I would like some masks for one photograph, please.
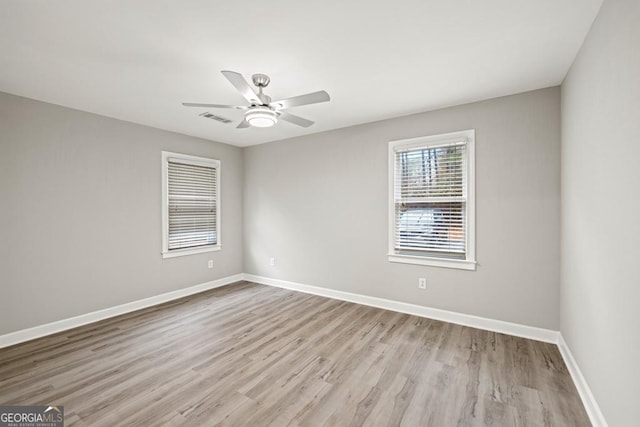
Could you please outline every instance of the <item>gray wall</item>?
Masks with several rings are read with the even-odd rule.
[[[556,87],[527,93],[256,146],[245,149],[245,272],[295,282],[417,304],[545,328],[559,329],[560,90]],[[477,251],[478,271],[467,271],[387,262],[388,193],[387,174],[387,142],[393,140],[476,128]],[[417,277],[427,277],[428,291],[417,289]],[[269,266],[269,257],[276,257],[276,267]]]
[[[242,220],[243,162],[241,149],[35,101],[0,93],[0,234],[2,241],[0,256],[0,334],[55,321],[201,283],[242,272]],[[221,159],[222,251],[162,260],[161,253],[161,149]],[[207,269],[207,261],[212,257],[215,262],[214,270]]]
[[[640,4],[637,0],[606,0],[563,85],[562,94],[562,264],[561,287],[561,330],[610,426],[637,426],[640,422],[640,331],[640,263],[638,259],[640,238]]]

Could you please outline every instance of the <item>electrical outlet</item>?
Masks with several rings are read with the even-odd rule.
[[[213,260],[209,260],[208,263],[208,268],[211,269],[214,267],[214,262]]]
[[[270,259],[270,266],[275,266],[275,259],[276,258],[272,257]]]
[[[427,284],[426,282],[426,278],[419,278],[418,281],[418,288],[423,290],[426,289]]]

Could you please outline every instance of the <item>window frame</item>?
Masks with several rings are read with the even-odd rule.
[[[475,248],[475,129],[467,130],[401,140],[390,141],[388,145],[388,254],[388,261],[393,262],[469,270],[475,270],[477,266]],[[431,148],[465,141],[466,183],[465,218],[466,222],[465,237],[465,259],[438,257],[426,255],[410,255],[397,253],[395,246],[396,218],[395,193],[395,170],[396,166],[395,157],[397,151],[410,149]]]
[[[220,192],[221,164],[220,160],[166,151],[161,151],[162,167],[162,248],[161,253],[163,258],[170,258],[208,252],[217,251],[221,250],[221,213],[220,204],[221,196]],[[216,169],[216,244],[169,250],[168,246],[169,242],[169,228],[168,169],[169,159],[179,159],[182,163],[207,167]]]

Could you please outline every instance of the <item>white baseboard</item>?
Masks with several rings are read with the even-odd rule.
[[[384,309],[457,324],[506,334],[556,344],[560,333],[556,331],[486,318],[423,306],[364,295],[313,286],[244,273],[244,280],[258,283],[307,293]]]
[[[92,312],[50,323],[14,332],[0,336],[0,348],[9,346],[56,333],[109,318],[156,305],[215,288],[239,281],[243,280],[243,274],[238,274],[226,277],[205,283],[139,300],[109,308]]]
[[[558,341],[558,345],[560,352],[569,371],[573,381],[577,389],[591,422],[594,427],[607,427],[608,425],[594,397],[588,384],[562,335],[560,333]]]

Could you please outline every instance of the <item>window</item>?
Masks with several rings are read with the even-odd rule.
[[[440,135],[389,142],[389,178],[390,192],[389,215],[390,220],[389,235],[389,261],[475,270],[474,217],[474,148],[475,130],[470,130]]]
[[[163,244],[162,253],[164,258],[220,250],[219,184],[220,164],[218,160],[167,152],[162,151],[163,188],[162,195]]]

